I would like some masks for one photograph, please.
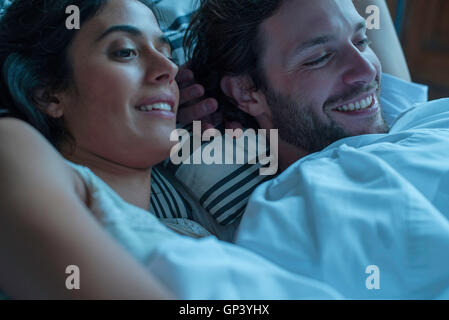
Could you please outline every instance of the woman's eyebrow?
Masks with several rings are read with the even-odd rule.
[[[139,29],[133,26],[129,25],[116,25],[109,28],[98,37],[94,42],[98,42],[105,38],[108,35],[115,32],[125,32],[130,34],[134,36],[142,36],[143,34]]]
[[[98,37],[95,41],[96,43],[100,41],[106,37],[108,35],[115,32],[125,32],[134,36],[138,36],[141,37],[143,36],[143,32],[136,27],[131,25],[116,25],[109,28]],[[171,43],[169,39],[165,34],[161,34],[158,38],[158,42],[164,45],[168,45],[171,49]]]

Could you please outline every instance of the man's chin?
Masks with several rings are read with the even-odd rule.
[[[336,124],[346,132],[348,136],[355,136],[369,134],[381,134],[388,133],[390,129],[383,116],[380,106],[376,113],[369,116],[368,117],[348,115],[340,115],[333,117]]]
[[[382,119],[382,121],[372,125],[359,128],[345,128],[345,130],[348,134],[348,136],[357,136],[369,134],[384,134],[389,133],[390,129],[387,123]]]

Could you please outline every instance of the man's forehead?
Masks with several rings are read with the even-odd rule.
[[[308,40],[308,38],[331,32],[337,28],[346,27],[352,29],[363,20],[358,14],[351,0],[285,0],[279,9],[274,15],[263,22],[261,26],[262,33],[266,35],[266,41],[277,41],[283,43],[291,41],[304,40]]]

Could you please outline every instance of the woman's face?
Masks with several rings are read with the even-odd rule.
[[[179,90],[174,79],[178,69],[170,59],[171,55],[170,46],[165,40],[154,15],[148,7],[136,0],[110,0],[96,15],[82,25],[70,47],[68,53],[73,71],[73,86],[61,95],[60,101],[64,112],[64,120],[69,131],[75,139],[77,149],[125,166],[136,168],[145,168],[155,164],[167,157],[173,143],[169,141],[170,133],[175,129],[176,115],[179,99]]]

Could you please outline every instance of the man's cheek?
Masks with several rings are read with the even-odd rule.
[[[370,47],[367,49],[368,53],[368,60],[371,61],[371,62],[378,72],[379,76],[382,72],[382,67],[379,59],[372,49]]]

